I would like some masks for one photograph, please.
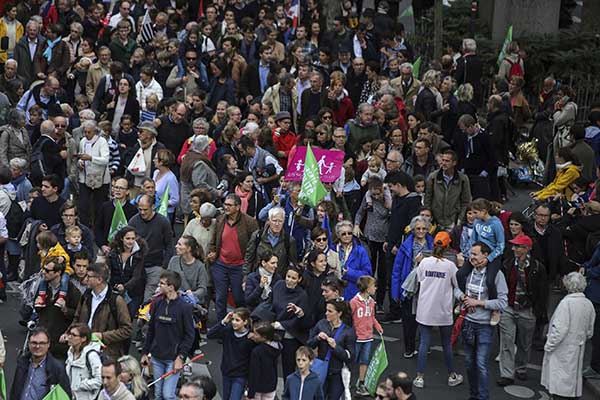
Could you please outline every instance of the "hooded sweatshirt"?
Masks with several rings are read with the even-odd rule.
[[[492,251],[487,257],[490,262],[503,254],[505,244],[504,231],[502,223],[498,217],[493,216],[486,221],[476,219],[474,223],[474,231],[471,237],[471,245],[478,241],[482,242],[489,246]]]

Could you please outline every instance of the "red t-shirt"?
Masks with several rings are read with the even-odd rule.
[[[235,227],[230,225],[225,221],[223,232],[221,238],[221,246],[219,260],[221,263],[231,266],[239,266],[244,264],[244,258],[240,246],[237,231]]]

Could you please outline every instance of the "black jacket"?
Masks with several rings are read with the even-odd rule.
[[[71,395],[70,382],[63,363],[55,359],[51,354],[47,354],[45,362],[45,369],[47,377],[47,390],[49,391],[52,385],[59,384],[69,397],[70,399]],[[9,398],[11,399],[20,400],[24,389],[27,385],[26,381],[30,364],[31,362],[29,354],[20,356],[17,360],[15,374]]]
[[[423,114],[427,121],[432,121],[433,117],[432,115],[438,108],[436,97],[434,93],[428,88],[424,87],[417,96],[415,103],[415,112],[419,112]]]
[[[110,287],[113,288],[117,285],[122,284],[130,297],[142,297],[144,292],[145,279],[144,259],[147,249],[146,243],[143,239],[139,238],[135,241],[138,243],[139,249],[130,255],[128,259],[123,262],[118,251],[113,250],[109,253],[107,261],[110,271]]]
[[[263,300],[261,296],[263,292],[263,288],[260,287],[260,273],[257,271],[251,273],[246,277],[244,295],[245,293],[245,305],[252,310],[262,302]],[[280,280],[282,279],[280,275],[276,272],[275,272],[272,278],[271,284],[271,288]]]
[[[453,148],[458,155],[459,163],[459,169],[464,171],[465,174],[471,176],[479,176],[484,169],[488,174],[493,172],[497,166],[496,156],[488,133],[482,129],[470,140],[465,132],[458,132],[453,142]]]
[[[263,93],[261,90],[260,80],[259,65],[259,61],[249,63],[239,83],[239,96],[245,99],[246,96],[250,95],[254,98],[261,97]],[[270,71],[272,71],[274,70],[274,66],[271,62],[270,67]],[[265,91],[269,85],[268,82],[265,86]],[[271,72],[267,76],[267,83],[269,80],[268,78]]]
[[[365,71],[360,75],[358,77],[351,66],[348,71],[346,83],[345,87],[353,104],[358,105],[359,104],[360,96],[363,86],[367,78]]]
[[[272,342],[268,343],[259,343],[252,351],[250,359],[250,364],[248,380],[248,398],[254,398],[255,393],[269,393],[275,391],[277,387],[277,381],[278,359],[281,353],[282,345],[278,342]]]
[[[391,214],[387,239],[388,247],[388,251],[395,246],[399,248],[403,238],[404,228],[408,226],[413,217],[417,215],[421,206],[421,197],[413,192],[401,197],[394,197],[391,210]]]
[[[488,124],[486,130],[486,131],[490,137],[490,141],[494,151],[497,160],[502,164],[508,166],[509,158],[508,154],[511,147],[515,147],[510,143],[513,143],[513,125],[509,117],[510,116],[501,110],[489,113],[487,117]]]
[[[459,58],[456,63],[456,69],[454,75],[458,85],[469,83],[473,86],[474,94],[473,102],[478,106],[482,105],[483,88],[481,81],[483,70],[483,63],[477,54],[470,54]]]
[[[548,294],[549,292],[546,268],[537,260],[533,257],[530,257],[530,264],[527,270],[527,285],[526,289],[528,298],[531,304],[535,316],[545,318],[547,311]],[[510,257],[503,261],[503,270],[509,291],[509,298],[512,296],[511,291],[511,273],[515,266],[514,257]]]
[[[96,245],[99,247],[109,244],[107,240],[115,208],[113,201],[110,200],[103,203],[97,215],[94,228],[94,234]],[[135,206],[134,206],[128,201],[122,206],[127,222],[138,212]]]

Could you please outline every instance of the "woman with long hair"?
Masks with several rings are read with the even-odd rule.
[[[147,251],[147,247],[145,241],[137,235],[136,230],[130,226],[126,226],[116,233],[110,244],[111,249],[107,257],[107,262],[110,272],[110,283],[111,290],[116,290],[122,297],[132,299],[128,304],[130,316],[135,317],[138,306],[142,303],[145,283],[144,272],[144,258]]]
[[[149,389],[142,375],[141,367],[138,361],[133,357],[129,355],[119,357],[118,361],[121,366],[121,373],[119,377],[121,381],[134,396],[136,400],[149,400]]]
[[[112,130],[113,134],[117,134],[120,129],[120,123],[122,115],[130,115],[134,126],[137,126],[139,122],[140,110],[139,102],[136,97],[135,86],[131,81],[124,77],[118,80],[118,86],[112,99],[109,103],[105,105],[101,103],[99,107],[98,112],[101,114],[106,112],[106,120],[111,122]]]
[[[167,218],[173,222],[174,218],[175,209],[179,203],[180,195],[179,186],[179,182],[176,176],[170,168],[176,164],[175,156],[170,150],[162,148],[158,150],[153,160],[155,168],[153,179],[156,184],[156,193],[161,200],[163,196],[168,190],[168,199]]]
[[[434,70],[430,70],[425,73],[422,82],[421,89],[415,101],[415,112],[419,112],[423,114],[426,120],[431,121],[432,119],[432,113],[442,108],[443,102],[442,97],[438,89],[441,82],[441,75],[439,71]]]
[[[451,244],[450,235],[446,232],[440,232],[435,236],[432,256],[423,258],[417,267],[416,274],[419,285],[416,319],[419,325],[420,337],[417,368],[417,375],[413,382],[414,386],[421,388],[424,386],[424,374],[433,327],[439,327],[446,366],[449,374],[447,382],[449,386],[456,386],[463,382],[463,375],[457,374],[454,368],[451,341],[451,337],[453,325],[453,305],[454,301],[453,290],[457,285],[456,276],[457,268],[455,263],[443,257]]]
[[[309,347],[317,349],[317,358],[324,360],[329,356],[326,379],[324,386],[325,398],[329,400],[338,400],[344,395],[344,384],[342,378],[342,371],[346,364],[349,364],[354,358],[356,335],[351,323],[351,310],[347,302],[339,299],[326,301],[325,318],[320,320],[311,330],[307,344]]]
[[[91,331],[87,324],[81,323],[76,323],[69,328],[66,334],[67,341],[69,345],[65,367],[71,385],[70,388],[74,398],[81,400],[92,400],[96,399],[102,387],[102,379],[101,374],[102,362],[100,356],[101,347],[99,343],[91,340]]]
[[[265,205],[264,196],[256,190],[254,186],[254,178],[252,172],[248,171],[243,171],[237,174],[234,189],[235,194],[239,196],[242,202],[241,207],[241,211],[254,218],[258,218],[258,214]]]
[[[206,304],[209,299],[207,295],[208,275],[207,269],[203,261],[204,257],[202,248],[193,236],[187,235],[183,235],[177,242],[175,247],[176,255],[171,258],[168,265],[168,270],[176,272],[181,276],[181,283],[180,290],[189,296],[193,296],[198,304]]]
[[[229,69],[227,63],[222,59],[217,58],[211,60],[209,65],[212,76],[211,80],[210,80],[207,106],[213,109],[216,109],[218,102],[224,99],[229,104],[235,104],[235,83],[231,78]]]

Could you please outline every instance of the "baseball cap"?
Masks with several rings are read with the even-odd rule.
[[[448,247],[452,241],[448,232],[443,231],[438,233],[437,233],[434,239],[434,245],[438,247]]]
[[[524,234],[521,234],[511,240],[509,240],[509,243],[520,246],[525,246],[531,249],[533,245],[533,243],[532,239],[528,236]]]

